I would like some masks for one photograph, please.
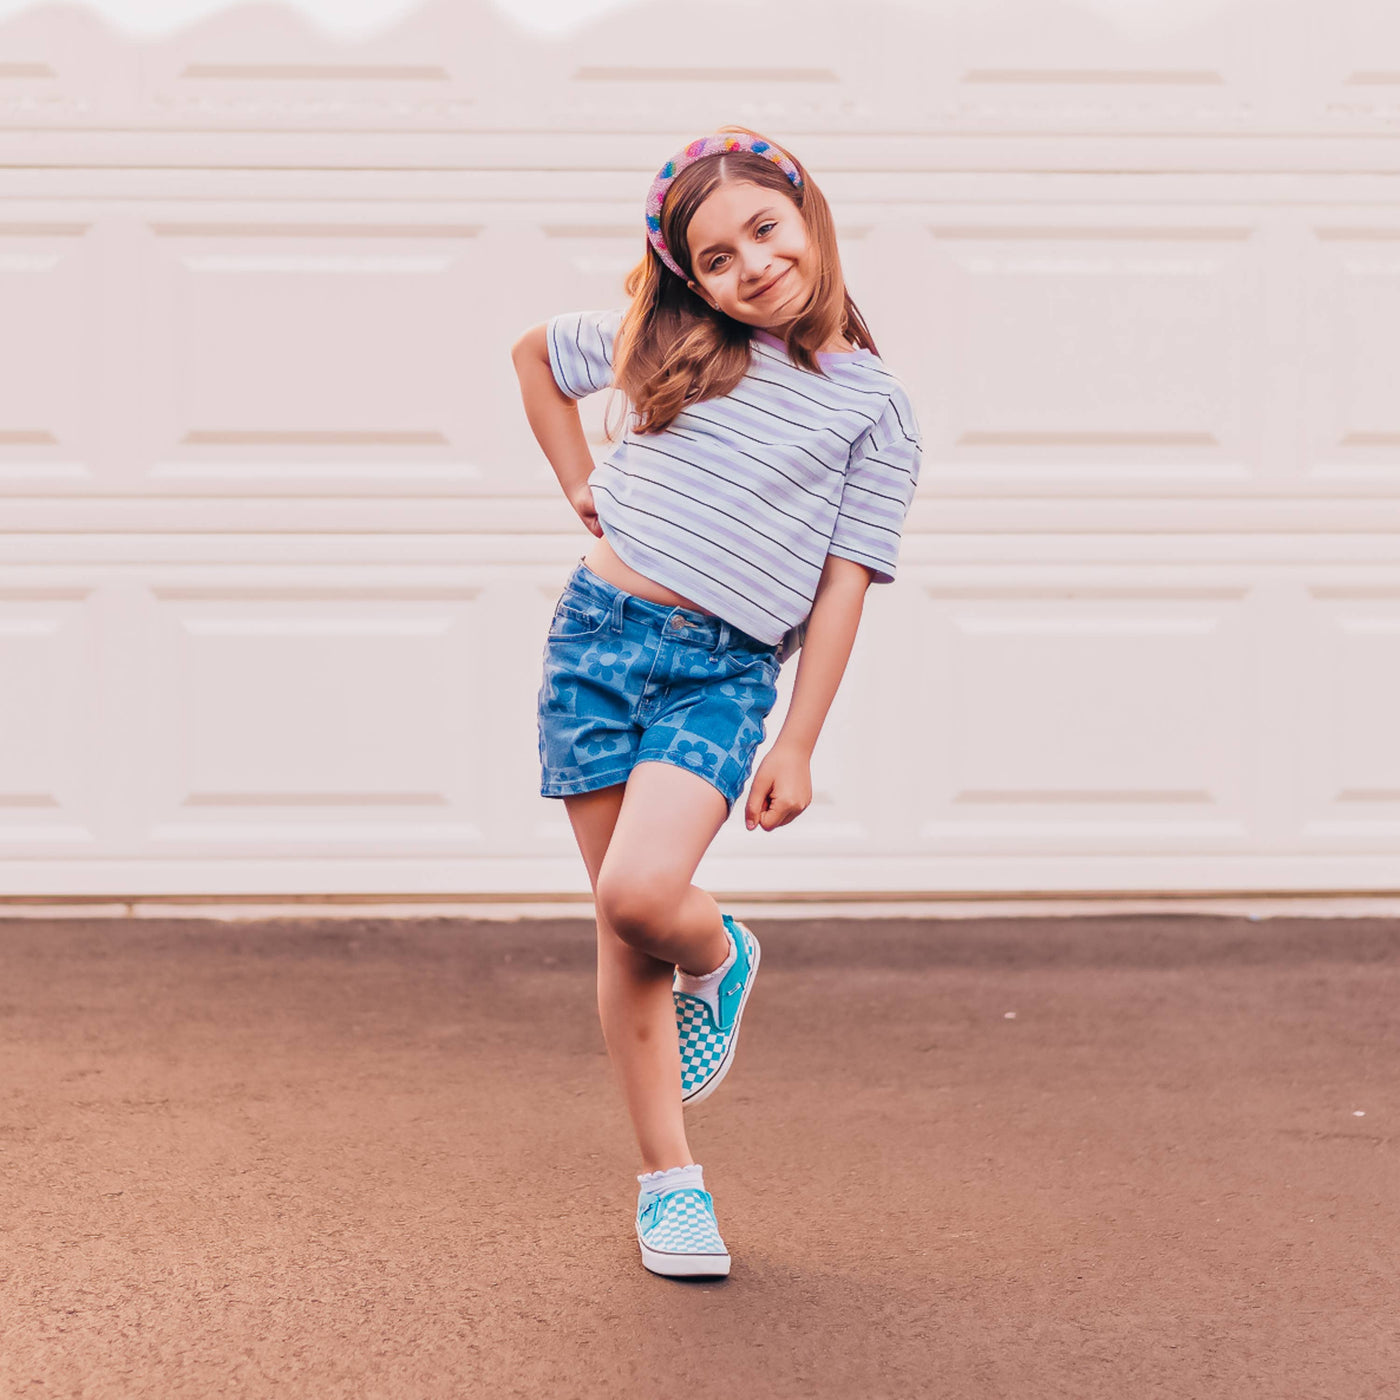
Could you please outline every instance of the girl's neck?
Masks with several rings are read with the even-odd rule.
[[[816,353],[823,355],[835,354],[841,355],[858,353],[858,349],[839,337],[836,337]],[[785,339],[781,333],[758,327],[754,327],[754,334],[764,339],[777,348],[783,348]]]

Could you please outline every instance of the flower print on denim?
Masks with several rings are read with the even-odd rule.
[[[565,671],[552,669],[546,665],[540,699],[542,704],[546,702],[562,711],[573,711],[577,697],[578,687],[577,677]]]
[[[625,674],[628,665],[636,653],[632,649],[619,646],[616,642],[603,642],[587,651],[582,659],[588,676],[610,681]]]
[[[585,753],[592,757],[615,753],[624,749],[626,745],[622,736],[615,734],[598,734],[577,746]]]
[[[731,663],[727,654],[706,650],[686,654],[682,659],[684,677],[692,679],[706,679],[722,672]]]
[[[711,776],[716,771],[721,755],[707,743],[679,740],[670,751],[688,768],[698,771],[705,776]]]

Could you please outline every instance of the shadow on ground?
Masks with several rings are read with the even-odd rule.
[[[1400,1364],[1394,1293],[1400,1240],[1400,922],[1162,916],[1063,920],[751,922],[765,955],[735,1071],[689,1121],[735,1264],[727,1282],[676,1284],[641,1269],[632,1232],[635,1154],[595,1021],[590,924],[461,921],[0,921],[0,1317],[0,1394],[8,1396],[549,1397],[1133,1397],[1395,1397]]]

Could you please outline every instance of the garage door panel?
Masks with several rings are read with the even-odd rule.
[[[1245,366],[1263,366],[1259,305],[1259,267],[1247,227],[1208,223],[1175,227],[1117,221],[1096,226],[1092,211],[1046,210],[1032,223],[997,225],[996,219],[935,226],[935,243],[944,274],[936,301],[943,311],[942,330],[959,349],[951,381],[947,384],[949,446],[966,474],[984,463],[989,476],[1031,477],[1043,484],[1089,472],[1109,492],[1119,476],[1138,481],[1146,469],[1158,480],[1240,479],[1258,456],[1252,426],[1259,420],[1259,377]]]
[[[1314,225],[1306,302],[1308,362],[1307,391],[1308,476],[1341,487],[1395,493],[1400,490],[1400,224],[1391,211],[1357,210],[1352,221]]]
[[[82,220],[17,217],[9,210],[0,210],[0,490],[69,489],[91,475],[87,452],[94,435],[97,356],[89,331],[91,303],[98,291],[99,275],[87,224]]]
[[[139,61],[122,103],[143,126],[175,126],[380,131],[479,120],[484,97],[499,79],[499,36],[509,23],[489,5],[454,5],[449,16],[408,8],[393,25],[378,24],[371,44],[350,45],[323,20],[318,22],[288,6],[231,6],[173,30],[134,55]],[[375,16],[362,10],[348,19],[362,32]]]
[[[473,226],[415,227],[408,221],[362,226],[324,221],[301,226],[269,209],[267,219],[240,223],[157,224],[152,276],[168,280],[169,448],[152,470],[161,479],[212,482],[248,493],[294,488],[299,494],[352,492],[363,487],[435,491],[482,478],[482,423],[471,414],[461,389],[481,356],[471,340],[471,317],[464,315],[484,277],[473,257]]]
[[[93,682],[103,625],[94,591],[79,584],[0,585],[0,796],[0,847],[27,856],[63,858],[91,848],[102,824],[101,791],[93,776],[100,766],[103,695]]]
[[[1309,669],[1301,694],[1300,717],[1304,733],[1317,736],[1316,741],[1298,745],[1296,757],[1302,783],[1299,835],[1311,846],[1391,851],[1400,837],[1400,598],[1399,577],[1395,583],[1348,587],[1316,583],[1308,591],[1308,625],[1303,639],[1312,646],[1317,664]]]
[[[157,703],[164,714],[156,790],[165,789],[149,836],[153,842],[196,842],[209,849],[257,853],[285,842],[336,849],[371,841],[378,855],[412,851],[467,852],[482,840],[473,798],[484,791],[480,748],[467,740],[486,729],[477,697],[489,691],[474,590],[455,590],[451,596],[400,599],[362,588],[192,588],[170,585],[155,590],[159,627]]]
[[[1243,589],[1176,590],[1167,582],[1146,586],[1126,578],[1121,585],[1054,582],[979,597],[974,587],[945,598],[937,587],[928,589],[928,672],[939,697],[929,730],[949,738],[928,744],[931,783],[920,831],[929,842],[1071,847],[1110,842],[1117,848],[1209,848],[1245,839],[1254,802],[1257,622]]]

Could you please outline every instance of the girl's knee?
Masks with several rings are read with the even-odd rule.
[[[613,931],[627,944],[647,950],[665,941],[668,920],[673,921],[679,893],[664,882],[630,874],[613,874],[605,869],[600,873],[595,892],[596,907]]]

